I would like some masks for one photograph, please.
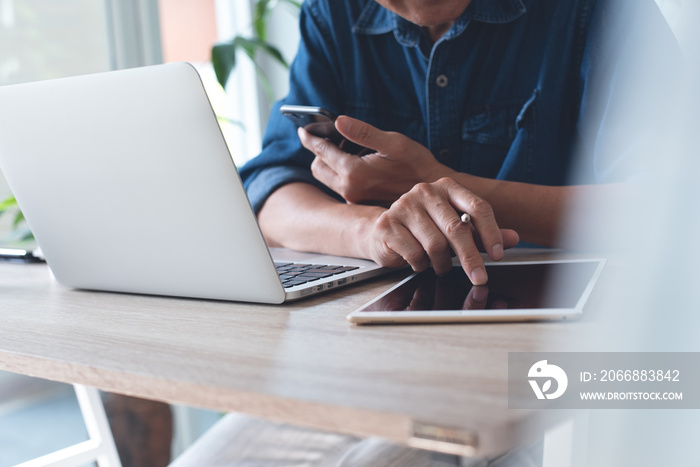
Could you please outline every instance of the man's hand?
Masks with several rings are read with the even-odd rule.
[[[479,249],[481,245],[492,260],[501,260],[504,255],[504,248],[514,247],[520,239],[514,230],[499,229],[491,206],[486,202],[450,178],[443,178],[433,183],[420,183],[416,185],[376,218],[365,241],[366,256],[385,266],[398,266],[406,262],[416,271],[422,271],[432,265],[438,275],[446,275],[452,267],[451,252],[455,253],[472,284],[479,285],[487,283],[487,275]],[[459,217],[464,211],[470,215],[471,221],[465,225]]]
[[[336,121],[336,128],[347,139],[360,145],[370,148],[375,152],[360,157],[346,153],[325,139],[314,136],[302,129],[298,130],[302,145],[314,153],[316,157],[311,166],[314,177],[339,194],[348,202],[389,206],[419,183],[429,183],[451,173],[451,169],[439,163],[428,149],[400,133],[382,131],[362,121],[341,115]]]

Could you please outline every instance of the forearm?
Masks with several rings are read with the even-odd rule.
[[[522,240],[545,246],[570,246],[561,235],[562,228],[567,220],[567,216],[587,216],[590,225],[596,222],[599,217],[579,211],[604,206],[628,193],[623,184],[561,186],[547,186],[483,178],[461,173],[454,172],[449,176],[490,203],[495,213],[497,221],[502,228],[511,228],[518,232]],[[601,225],[591,229],[602,233],[610,226]]]
[[[258,220],[267,244],[272,247],[284,247],[302,251],[308,251],[354,257],[369,258],[364,242],[372,223],[385,209],[378,207],[342,203],[330,197],[317,188],[307,183],[293,183],[283,186],[271,194],[258,214]]]
[[[500,226],[516,230],[523,241],[549,246],[555,245],[571,194],[565,187],[553,187],[490,179],[460,173],[455,175],[456,181],[490,203]]]

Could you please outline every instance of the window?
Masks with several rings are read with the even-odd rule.
[[[0,85],[12,84],[108,70],[112,61],[107,31],[107,4],[101,0],[68,0],[56,1],[34,0],[0,0]],[[4,179],[0,175],[0,200],[10,195]],[[10,229],[5,219],[5,224],[0,226],[0,232],[5,232]]]
[[[246,56],[241,56],[225,92],[217,83],[209,60],[212,46],[217,42],[229,40],[238,34],[249,35],[252,30],[252,0],[0,0],[0,86],[174,61],[189,61],[199,70],[235,162],[241,165],[260,151],[262,133],[269,111],[269,105],[258,86],[255,67]],[[279,7],[273,15],[270,41],[279,45],[287,59],[291,60],[296,50],[298,39],[296,11]],[[273,63],[262,62],[278,98],[286,93],[287,72]],[[10,194],[0,173],[0,201]],[[0,239],[9,226],[0,224]]]
[[[241,54],[227,85],[227,93],[223,90],[216,80],[210,61],[211,49],[215,43],[227,41],[238,35],[251,36],[252,30],[254,1],[232,0],[159,0],[158,5],[159,10],[163,57],[164,62],[188,61],[198,69],[217,116],[234,161],[240,166],[260,152],[263,130],[268,117],[270,104],[259,86],[255,67],[247,57]],[[294,56],[298,39],[296,9],[283,7],[275,9],[271,19],[270,38],[271,42],[282,45],[282,51],[289,61]],[[263,58],[258,63],[269,78],[277,98],[287,93],[287,70],[274,63]]]
[[[106,18],[105,3],[100,0],[68,0],[47,2],[42,0],[0,0],[0,85],[40,80],[107,70],[110,66],[110,54],[106,30]]]

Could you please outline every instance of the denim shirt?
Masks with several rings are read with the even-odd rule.
[[[282,104],[323,106],[337,115],[350,115],[384,130],[401,132],[427,147],[440,162],[462,172],[484,177],[546,185],[566,185],[575,153],[585,153],[587,158],[576,166],[583,175],[576,180],[597,183],[616,180],[616,168],[629,150],[617,148],[613,155],[603,150],[606,134],[617,130],[604,128],[606,105],[594,104],[592,95],[615,96],[615,89],[625,85],[625,67],[607,67],[618,71],[602,73],[600,63],[614,64],[639,57],[639,52],[629,52],[636,39],[622,26],[605,35],[599,32],[613,14],[640,31],[666,26],[652,0],[475,0],[434,45],[422,29],[370,0],[305,0],[300,15],[301,43],[290,72],[290,90],[288,96],[274,105],[264,136],[262,153],[240,170],[253,209],[258,212],[270,194],[284,184],[300,181],[313,184],[338,197],[312,177],[310,170],[313,154],[301,146],[294,124],[278,112]],[[643,21],[626,4],[645,11]]]

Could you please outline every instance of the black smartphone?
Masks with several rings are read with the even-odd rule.
[[[321,107],[310,106],[284,105],[279,109],[282,114],[293,121],[298,127],[302,127],[311,134],[320,137],[327,138],[345,152],[360,156],[373,152],[368,148],[363,147],[346,139],[339,133],[335,127],[335,122],[336,116],[331,112]]]

